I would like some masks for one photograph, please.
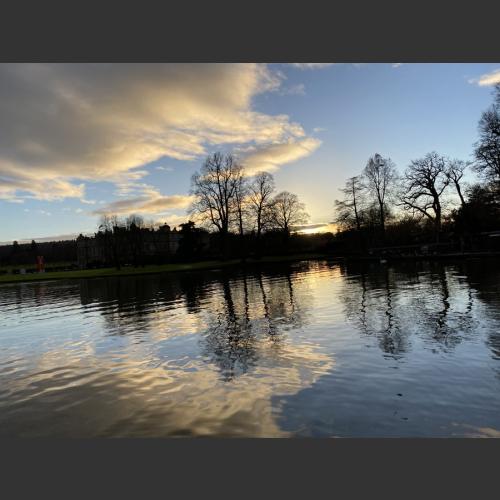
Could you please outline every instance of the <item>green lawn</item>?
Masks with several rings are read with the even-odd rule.
[[[13,269],[19,269],[23,268],[27,270],[32,269],[36,269],[37,267],[36,263],[30,263],[32,264],[27,264],[5,265],[0,265],[0,271],[5,271],[9,272]],[[45,263],[45,267],[68,267],[76,263],[73,262],[59,261],[61,262],[53,262]]]
[[[153,265],[142,267],[127,267],[123,268],[119,271],[114,268],[108,268],[68,271],[25,274],[20,274],[14,275],[10,274],[0,275],[0,283],[29,282],[43,280],[73,279],[92,278],[114,276],[123,276],[160,273],[186,271],[192,271],[208,269],[218,269],[242,264],[241,259],[235,259],[224,261],[206,261],[184,264],[180,263],[159,265]],[[294,261],[324,258],[328,256],[321,254],[301,254],[299,255],[275,256],[263,257],[259,260],[253,259],[247,259],[245,264],[253,264]]]

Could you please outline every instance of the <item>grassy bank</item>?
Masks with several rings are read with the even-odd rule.
[[[248,259],[243,263],[241,259],[237,259],[222,261],[206,261],[191,263],[176,263],[160,265],[153,265],[142,267],[126,267],[119,270],[112,268],[91,269],[68,271],[11,275],[13,274],[0,275],[0,283],[7,283],[26,282],[67,279],[84,279],[106,277],[127,276],[187,271],[191,271],[220,269],[235,266],[286,262],[327,258],[325,254],[300,254],[296,255],[276,256],[263,257],[259,260],[255,259]]]

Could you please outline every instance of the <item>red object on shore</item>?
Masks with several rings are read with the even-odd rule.
[[[40,272],[44,272],[44,260],[43,256],[37,256],[37,271]]]

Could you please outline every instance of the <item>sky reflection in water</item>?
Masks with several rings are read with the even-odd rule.
[[[0,286],[0,434],[27,436],[393,436],[500,436],[500,265],[492,261],[451,264],[419,263],[393,265],[339,265],[321,261],[234,271],[172,274],[168,275],[11,285]]]

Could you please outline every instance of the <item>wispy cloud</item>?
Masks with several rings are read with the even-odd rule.
[[[273,172],[279,169],[283,165],[296,161],[313,153],[322,143],[319,139],[309,137],[298,141],[293,141],[283,144],[275,144],[260,148],[247,151],[243,156],[242,163],[247,174],[251,175],[259,171],[264,171]]]
[[[143,214],[160,214],[175,209],[185,209],[193,202],[193,197],[186,195],[172,195],[166,196],[152,189],[149,192],[141,196],[131,198],[121,199],[110,203],[92,212],[93,215],[106,215],[110,214],[117,215],[128,215],[132,213]]]
[[[260,94],[280,90],[285,77],[265,64],[1,64],[0,69],[0,130],[0,199],[17,200],[27,198],[54,200],[72,197],[85,200],[85,182],[113,181],[124,196],[138,180],[139,168],[163,157],[184,160],[200,159],[215,148],[223,146],[237,147],[242,145],[262,147],[302,140],[306,136],[302,126],[283,114],[271,115],[254,109],[254,97]],[[310,63],[310,67],[326,66],[324,63]],[[300,86],[290,90],[300,93]]]
[[[302,82],[298,84],[289,86],[290,87],[284,87],[280,92],[281,95],[305,95],[305,86]]]
[[[77,238],[79,234],[77,233],[69,233],[71,234],[66,234],[50,236],[43,237],[27,238],[17,238],[18,243],[23,244],[30,243],[33,239],[38,243],[46,242],[59,241],[73,240]],[[0,245],[8,245],[12,244],[12,241],[1,241]],[[94,233],[84,233],[84,234],[91,235]]]
[[[493,71],[482,75],[478,78],[469,79],[469,83],[474,84],[481,86],[491,86],[500,83],[500,68]]]
[[[394,68],[398,68],[402,66],[403,63],[392,63],[392,67]]]

